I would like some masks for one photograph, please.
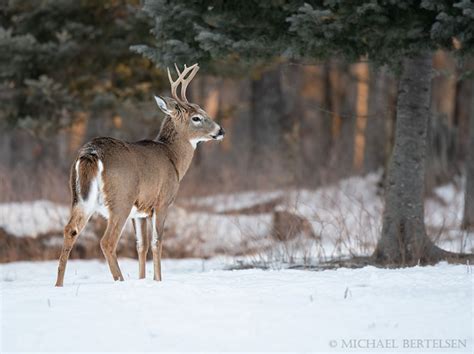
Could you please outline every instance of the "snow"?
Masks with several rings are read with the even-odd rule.
[[[278,190],[280,191],[271,191],[261,192],[251,191],[232,194],[219,194],[207,197],[201,197],[189,198],[187,202],[194,205],[207,208],[217,213],[221,213],[226,211],[245,208],[253,206],[256,204],[268,202],[277,198],[284,196],[284,191]]]
[[[69,261],[64,288],[54,288],[57,262],[21,262],[0,265],[1,323],[0,351],[56,351],[61,352],[76,351],[293,351],[344,351],[344,341],[348,344],[351,339],[359,340],[359,346],[352,349],[361,352],[375,340],[383,340],[386,345],[395,345],[397,349],[371,350],[375,352],[389,351],[442,352],[438,349],[420,348],[416,341],[408,349],[403,347],[404,340],[421,339],[426,344],[447,340],[458,345],[459,349],[446,348],[445,352],[472,352],[473,326],[472,318],[473,298],[472,268],[464,265],[439,264],[435,266],[400,269],[380,269],[372,267],[320,271],[278,270],[224,270],[234,261],[224,258],[205,261],[193,259],[164,261],[163,269],[164,281],[160,283],[151,280],[151,264],[147,264],[147,280],[136,280],[138,265],[135,260],[120,259],[125,282],[113,282],[106,264],[98,261]]]
[[[20,237],[25,236],[36,237],[40,234],[47,233],[53,231],[62,230],[66,223],[69,217],[69,207],[45,200],[37,200],[39,201],[28,202],[6,203],[0,203],[0,227],[4,228],[7,233]]]
[[[381,232],[382,224],[383,200],[376,189],[380,178],[380,173],[372,173],[365,176],[355,176],[315,190],[299,189],[295,190],[259,191],[218,195],[198,198],[180,199],[177,206],[171,208],[166,222],[167,229],[166,246],[176,250],[186,250],[183,254],[208,258],[219,254],[234,255],[248,254],[267,250],[273,247],[275,243],[271,237],[272,213],[250,214],[237,214],[236,210],[250,207],[280,198],[276,210],[287,210],[308,220],[314,232],[321,239],[311,245],[311,254],[323,260],[350,255],[357,256],[366,256],[372,253]],[[425,220],[428,232],[442,248],[456,252],[472,252],[474,248],[474,235],[460,230],[464,201],[462,181],[455,182],[435,189],[434,194],[436,198],[427,199],[425,205]],[[13,235],[34,237],[45,232],[55,232],[60,236],[69,215],[69,207],[45,201],[23,203],[0,204],[0,226]],[[85,234],[93,235],[93,230],[89,225],[86,229]],[[131,223],[127,223],[126,233],[130,234],[132,230]]]

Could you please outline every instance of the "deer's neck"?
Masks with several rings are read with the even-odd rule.
[[[164,145],[167,154],[176,169],[176,171],[180,180],[184,177],[192,161],[194,153],[194,149],[188,139],[178,132],[175,128],[174,124],[170,118],[166,117],[162,125],[160,132],[154,141],[156,141]]]

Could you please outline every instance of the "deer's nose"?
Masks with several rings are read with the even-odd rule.
[[[225,135],[225,131],[221,126],[220,128],[217,135],[225,136],[223,135]]]

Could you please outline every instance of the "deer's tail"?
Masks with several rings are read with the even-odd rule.
[[[91,196],[95,192],[98,174],[102,171],[103,167],[101,162],[96,153],[92,152],[84,152],[78,157],[72,167],[70,178],[71,191],[72,195],[72,203],[74,207],[80,200],[85,201],[89,200]]]

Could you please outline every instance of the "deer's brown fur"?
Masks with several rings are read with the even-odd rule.
[[[106,230],[100,242],[101,248],[107,261],[114,280],[124,280],[116,257],[116,249],[123,228],[128,218],[132,219],[137,238],[137,249],[139,260],[139,278],[145,278],[145,263],[149,245],[147,233],[147,218],[152,220],[152,246],[154,266],[154,280],[161,280],[161,254],[164,225],[168,208],[174,201],[181,181],[190,165],[198,141],[219,140],[225,135],[223,129],[208,117],[206,112],[197,105],[187,101],[185,93],[187,86],[199,68],[195,65],[185,68],[176,81],[171,80],[173,98],[163,98],[155,97],[160,108],[167,114],[156,139],[128,142],[108,137],[95,138],[82,147],[72,168],[70,181],[72,197],[71,217],[64,231],[64,243],[60,258],[56,286],[63,286],[66,264],[71,250],[77,238],[91,216],[97,211],[109,220]],[[178,84],[182,84],[181,97],[176,94]]]

